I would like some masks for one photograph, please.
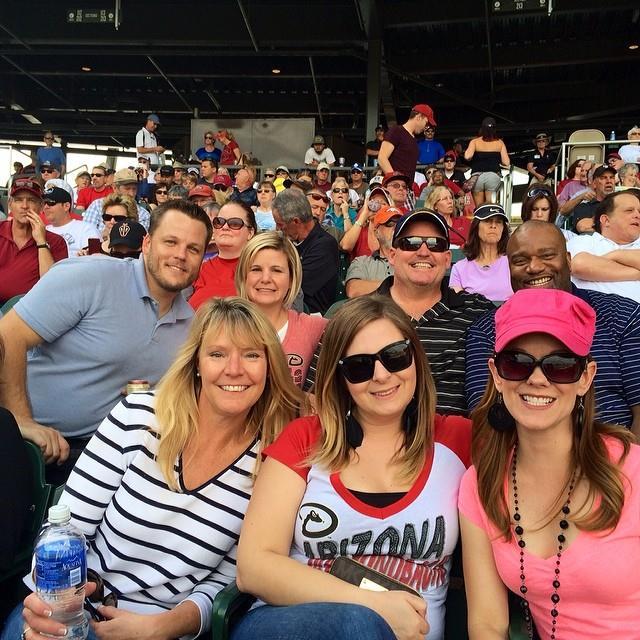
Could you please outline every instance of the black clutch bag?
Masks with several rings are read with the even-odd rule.
[[[402,590],[417,596],[422,597],[416,590],[382,573],[367,567],[352,559],[344,556],[340,556],[334,559],[329,573],[349,583],[361,588],[377,591]]]

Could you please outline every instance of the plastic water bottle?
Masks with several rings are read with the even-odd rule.
[[[48,523],[41,532],[36,542],[34,553],[35,566],[34,575],[37,595],[52,609],[52,618],[67,627],[66,640],[83,640],[87,637],[89,626],[83,608],[87,570],[86,569],[86,543],[84,535],[70,523],[70,508],[66,505],[60,504],[50,508],[48,514]]]
[[[611,130],[609,138],[610,141],[615,141],[616,139],[616,134],[615,130]]]

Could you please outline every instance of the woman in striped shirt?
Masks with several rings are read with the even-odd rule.
[[[280,343],[269,321],[250,303],[238,298],[216,299],[199,309],[187,340],[155,392],[130,395],[113,409],[95,434],[71,474],[61,501],[71,507],[73,522],[88,539],[87,566],[101,575],[107,590],[117,594],[118,607],[99,607],[103,621],[92,622],[89,638],[134,638],[154,640],[197,637],[208,628],[213,599],[218,591],[235,578],[236,546],[262,448],[274,441],[281,429],[297,415],[303,394],[292,383]],[[47,617],[45,604],[32,594],[25,601],[26,640],[42,637],[38,633],[65,634],[62,625]],[[16,610],[4,631],[3,638],[17,638],[24,627]]]

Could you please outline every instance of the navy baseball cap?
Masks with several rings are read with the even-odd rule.
[[[392,244],[395,245],[396,240],[399,238],[405,228],[413,222],[422,221],[428,222],[432,224],[441,231],[443,236],[449,241],[449,228],[445,220],[441,215],[434,211],[429,209],[418,209],[402,216],[398,221],[395,228],[392,239]]]

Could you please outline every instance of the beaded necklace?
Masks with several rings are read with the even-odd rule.
[[[522,598],[521,604],[523,611],[523,616],[526,622],[529,640],[533,639],[533,630],[532,619],[528,600],[526,596],[528,590],[526,586],[525,578],[524,549],[526,545],[524,538],[524,528],[520,525],[521,517],[519,506],[516,469],[517,465],[517,442],[513,454],[511,473],[512,477],[514,508],[513,519],[515,523],[514,531],[518,539],[521,584],[520,591]],[[557,622],[559,613],[557,606],[560,600],[559,592],[560,584],[560,567],[562,553],[566,539],[564,532],[569,528],[569,523],[566,518],[570,512],[570,503],[576,476],[576,471],[574,468],[569,484],[567,498],[561,509],[562,516],[559,522],[560,531],[557,537],[558,547],[552,584],[553,589],[550,598],[552,605],[550,612],[551,618],[551,629],[550,640],[557,640]]]

